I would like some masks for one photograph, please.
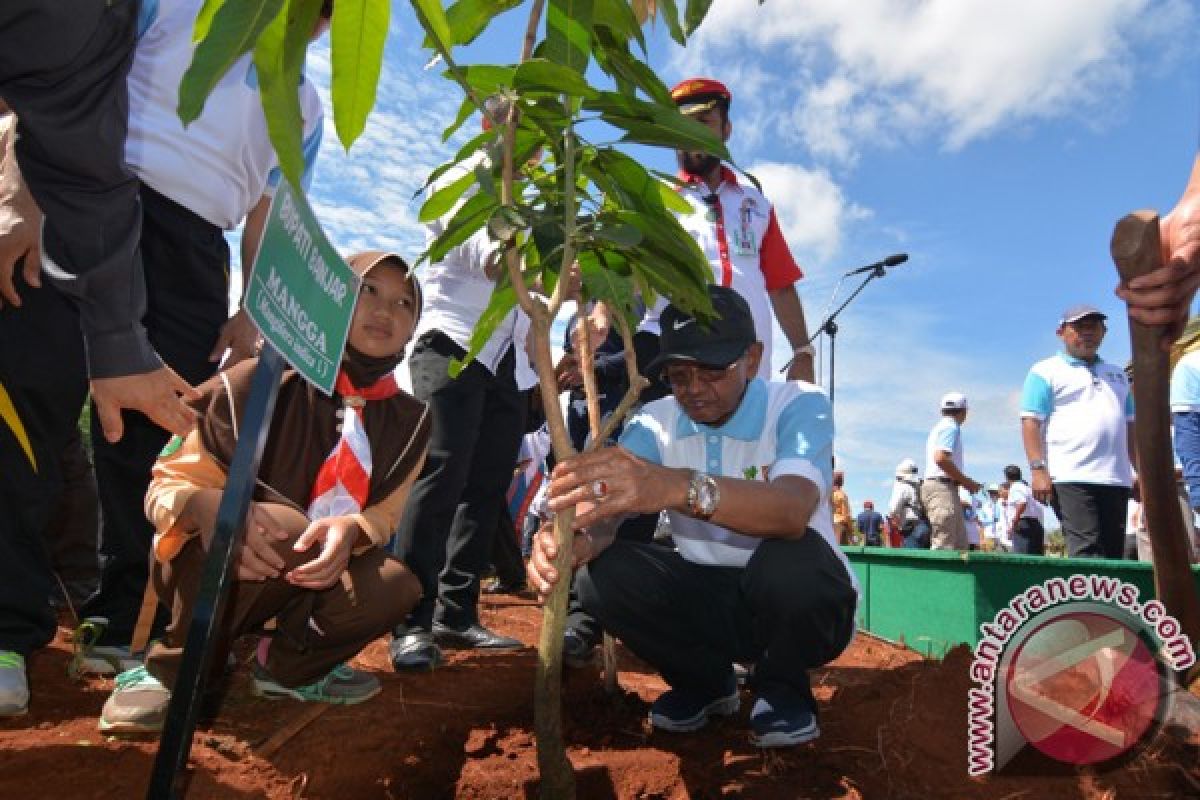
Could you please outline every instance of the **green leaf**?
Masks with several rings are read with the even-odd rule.
[[[554,94],[564,94],[592,99],[597,93],[580,74],[573,70],[545,59],[531,59],[518,66],[513,77],[513,86],[524,94],[535,92],[546,92]]]
[[[593,17],[596,26],[603,25],[611,29],[620,41],[636,40],[643,54],[647,53],[646,40],[637,16],[629,0],[594,0]]]
[[[389,23],[390,0],[337,0],[334,6],[331,27],[332,84],[331,91],[335,126],[340,140],[347,151],[363,131],[369,114],[375,103]]]
[[[509,65],[472,65],[459,68],[460,73],[465,81],[479,96],[481,100],[497,92],[501,89],[513,86],[516,67]],[[450,76],[450,72],[446,71],[445,75]]]
[[[678,112],[674,104],[667,105],[613,92],[598,92],[595,97],[584,99],[584,107],[589,110],[598,111],[606,122],[624,130],[629,134],[624,140],[679,149],[701,151],[711,153],[727,161],[732,160],[725,145],[707,126]]]
[[[181,80],[177,113],[185,126],[195,120],[202,112],[207,98],[217,83],[240,57],[250,51],[269,24],[280,15],[285,0],[235,0],[201,8],[201,18],[206,11],[212,15],[205,19],[207,34],[196,46],[190,63]]]
[[[478,193],[471,196],[458,210],[445,226],[441,234],[432,241],[418,259],[417,265],[427,260],[434,263],[442,261],[450,250],[464,242],[482,228],[499,204],[494,197]]]
[[[598,64],[618,82],[618,87],[622,94],[632,94],[621,87],[622,82],[641,88],[653,100],[667,106],[673,106],[674,102],[667,87],[647,65],[633,56],[630,52],[626,43],[620,39],[612,29],[604,25],[596,25],[592,31],[597,45],[594,52]]]
[[[684,26],[686,35],[690,37],[699,26],[707,14],[712,4],[713,0],[687,0]]]
[[[210,31],[213,19],[218,10],[224,5],[227,0],[205,0],[197,16],[193,30],[193,42],[198,42],[204,39]]]
[[[637,321],[633,318],[634,294],[632,276],[619,274],[615,259],[602,251],[586,251],[579,254],[580,273],[586,299],[602,301],[611,309],[623,313],[631,324],[631,328],[636,328]]]
[[[489,22],[496,16],[521,4],[522,0],[459,0],[446,8],[446,17],[451,33],[453,44],[458,46],[470,44],[485,30]],[[428,48],[432,45],[427,41],[424,46]]]
[[[619,223],[614,225],[599,227],[592,234],[594,238],[612,243],[622,248],[631,248],[641,243],[643,236],[640,230],[635,226],[624,223]]]
[[[452,123],[443,130],[442,135],[442,141],[446,142],[463,124],[477,109],[470,97],[464,96],[455,119]]]
[[[428,223],[440,218],[450,211],[468,189],[476,183],[474,172],[467,171],[464,175],[433,192],[420,209],[418,215],[418,220],[423,223]]]
[[[502,270],[496,286],[491,295],[488,305],[479,317],[468,343],[467,353],[460,359],[455,359],[450,363],[449,373],[451,377],[457,377],[461,370],[478,356],[498,326],[508,315],[517,304],[516,292],[508,278],[508,270]]]
[[[439,0],[412,0],[412,5],[420,22],[432,39],[432,44],[435,49],[445,55],[453,48],[454,40],[445,12]]]
[[[568,68],[581,75],[586,71],[590,56],[590,39],[589,30],[592,20],[593,0],[549,0],[546,16],[546,47],[544,54],[548,60]]]
[[[298,95],[306,49],[320,13],[323,0],[287,0],[286,6],[264,30],[255,47],[254,60],[260,83],[260,95],[270,138],[276,151],[283,174],[295,186],[300,186],[304,168],[302,144],[303,119]]]
[[[667,26],[671,38],[678,44],[682,46],[686,46],[686,36],[680,24],[679,13],[675,0],[657,0],[657,7],[661,14]]]

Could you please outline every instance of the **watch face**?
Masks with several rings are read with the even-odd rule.
[[[706,515],[711,515],[714,510],[715,504],[715,499],[712,485],[709,481],[705,481],[698,487],[697,500],[697,505],[700,511]]]

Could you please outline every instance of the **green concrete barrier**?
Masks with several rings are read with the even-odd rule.
[[[979,639],[981,623],[991,621],[999,610],[1024,589],[1052,578],[1081,574],[1108,575],[1139,587],[1142,599],[1154,597],[1152,568],[1149,562],[1016,555],[1001,553],[937,551],[850,546],[843,547],[859,579],[861,591],[858,612],[859,627],[885,639],[897,642],[932,657],[941,657],[949,649],[963,642],[973,647]],[[1193,567],[1193,573],[1200,590],[1200,567]]]

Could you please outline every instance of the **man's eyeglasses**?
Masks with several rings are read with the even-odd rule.
[[[664,381],[674,389],[682,389],[690,385],[693,379],[698,379],[701,383],[710,384],[716,383],[728,376],[741,360],[740,357],[726,367],[719,368],[700,366],[676,365],[667,366],[662,373]]]

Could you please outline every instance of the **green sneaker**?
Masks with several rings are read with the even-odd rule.
[[[0,717],[7,717],[24,715],[28,711],[29,691],[24,656],[14,651],[0,650]]]
[[[324,677],[310,684],[296,687],[286,687],[275,681],[255,659],[253,663],[253,687],[256,695],[269,698],[289,697],[304,702],[317,702],[350,705],[361,703],[380,693],[382,689],[380,681],[371,674],[353,669],[343,664],[336,666]]]
[[[100,675],[113,675],[134,669],[142,664],[142,654],[133,654],[129,646],[105,646],[96,644],[108,625],[108,619],[101,617],[90,617],[83,620],[75,630],[72,638],[73,646],[73,655],[68,667],[68,674],[75,679],[87,674]]]
[[[143,665],[116,675],[114,691],[105,703],[99,721],[99,730],[104,733],[125,734],[160,733],[164,724],[170,697],[170,691],[148,672]]]

